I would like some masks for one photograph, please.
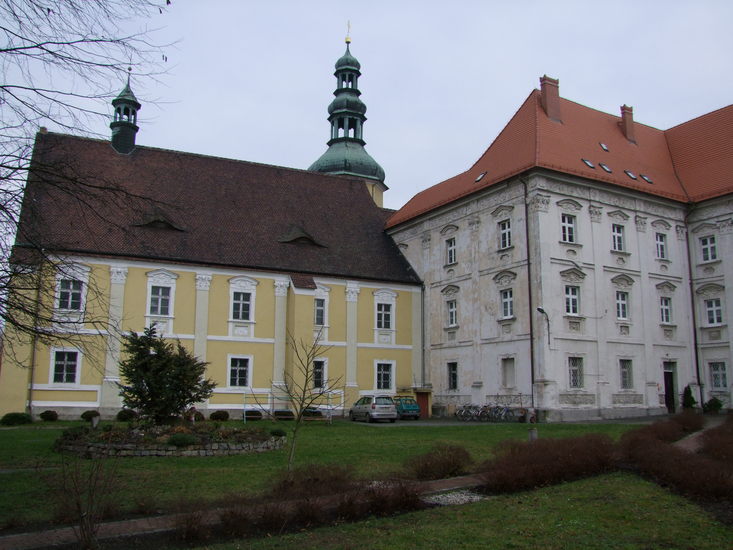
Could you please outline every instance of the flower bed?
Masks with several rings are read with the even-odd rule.
[[[221,456],[254,453],[265,452],[282,448],[286,438],[273,436],[266,441],[246,443],[228,443],[224,442],[203,444],[196,444],[179,447],[174,445],[158,444],[136,444],[93,442],[86,443],[82,442],[68,442],[56,444],[56,450],[63,452],[68,452],[91,458],[107,456],[134,457],[165,456]]]

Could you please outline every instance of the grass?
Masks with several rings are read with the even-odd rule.
[[[367,478],[379,478],[401,471],[406,459],[427,452],[438,442],[464,446],[477,462],[489,458],[498,443],[507,439],[526,440],[528,426],[521,424],[474,424],[424,427],[416,423],[402,423],[392,426],[376,426],[338,421],[331,426],[320,423],[305,424],[301,431],[296,464],[353,464],[358,475]],[[189,458],[139,458],[115,460],[124,489],[118,501],[119,513],[149,512],[150,508],[171,511],[184,508],[187,502],[203,505],[237,494],[249,495],[263,491],[286,465],[286,450],[262,454],[221,457]],[[77,423],[37,423],[32,425],[0,431],[0,479],[3,489],[0,493],[0,527],[15,527],[25,524],[48,524],[54,516],[53,502],[47,498],[47,482],[43,479],[56,474],[61,458],[51,450],[52,444],[64,428]],[[592,432],[608,434],[615,439],[634,425],[624,424],[589,424],[549,425],[538,426],[541,437],[568,437]],[[261,426],[289,428],[289,423],[258,422]]]
[[[675,550],[717,550],[730,547],[733,529],[714,521],[699,507],[647,481],[627,473],[614,473],[524,493],[495,497],[476,503],[459,506],[437,508],[384,519],[371,518],[365,521],[293,534],[199,546],[199,550],[284,550],[294,548],[301,550],[359,549],[448,548],[459,550],[524,549],[563,550],[569,548],[582,548],[586,550]]]

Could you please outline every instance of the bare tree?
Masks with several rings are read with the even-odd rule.
[[[294,413],[294,422],[292,426],[289,446],[287,467],[288,471],[292,471],[295,459],[298,433],[303,423],[304,413],[320,405],[329,404],[331,395],[338,392],[341,385],[341,378],[333,379],[327,377],[327,373],[320,369],[317,363],[319,357],[323,357],[332,347],[320,345],[321,335],[320,331],[312,342],[301,340],[296,341],[292,334],[288,334],[288,346],[292,354],[291,369],[284,374],[284,382],[280,388]]]
[[[69,197],[91,215],[103,211],[94,206],[102,202],[131,200],[128,194],[114,182],[104,181],[103,175],[83,173],[71,158],[53,154],[53,161],[33,150],[35,134],[45,125],[69,134],[98,135],[93,129],[106,127],[108,104],[123,85],[131,69],[135,75],[150,77],[160,74],[165,57],[163,47],[150,41],[151,31],[145,28],[131,32],[127,28],[143,18],[162,13],[169,0],[0,0],[0,312],[6,352],[20,364],[28,363],[28,357],[15,357],[13,343],[42,340],[49,341],[76,339],[77,344],[86,345],[90,339],[78,338],[79,319],[59,317],[53,310],[58,274],[71,273],[76,267],[67,262],[65,250],[56,248],[30,225],[21,231],[21,219],[33,221],[33,201],[24,196],[27,180],[34,179],[59,195]],[[86,290],[87,300],[102,301],[104,297],[89,280]],[[107,331],[106,317],[92,320],[87,311],[83,322]]]

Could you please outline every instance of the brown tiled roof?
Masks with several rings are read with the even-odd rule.
[[[620,127],[621,118],[560,98],[561,122],[551,120],[543,110],[540,90],[534,90],[488,149],[469,170],[418,193],[388,220],[387,226],[392,227],[534,168],[542,168],[586,178],[683,202],[733,193],[733,106],[724,108],[664,132],[638,123],[634,123],[635,144],[626,138]],[[603,163],[612,170],[609,174],[598,164]],[[581,159],[588,159],[595,167],[588,167]],[[625,169],[637,176],[636,181],[626,174]],[[647,176],[653,183],[644,180],[640,174]],[[606,144],[608,151],[603,150],[600,143]]]
[[[51,133],[38,135],[33,160],[34,172],[28,181],[16,247],[30,241],[53,251],[229,267],[407,283],[420,281],[384,230],[384,211],[375,205],[362,180],[260,164],[138,146],[130,155],[119,154],[105,141]],[[291,238],[294,226],[302,231],[303,238]],[[44,176],[45,167],[50,166],[49,177]]]

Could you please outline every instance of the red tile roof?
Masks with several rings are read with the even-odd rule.
[[[488,149],[469,170],[418,193],[388,220],[387,227],[393,227],[534,168],[543,168],[635,190],[681,202],[690,202],[733,192],[733,106],[729,106],[664,132],[638,123],[634,123],[635,144],[626,138],[620,126],[621,118],[560,98],[561,122],[550,120],[543,109],[540,90],[534,90]],[[612,172],[605,171],[599,163],[605,164]],[[587,166],[582,159],[590,161],[594,167]],[[628,176],[624,170],[630,171],[637,179]],[[608,151],[603,150],[601,143],[607,145]],[[644,181],[642,174],[653,182]]]
[[[27,241],[60,252],[111,257],[147,259],[190,264],[274,271],[289,274],[309,274],[414,284],[420,282],[390,237],[384,232],[385,212],[375,205],[363,180],[260,164],[138,146],[130,155],[117,154],[109,142],[50,133],[37,135],[32,172],[27,185],[16,246],[16,258]],[[303,229],[304,238],[290,239],[294,227]],[[49,165],[48,178],[42,173]]]

